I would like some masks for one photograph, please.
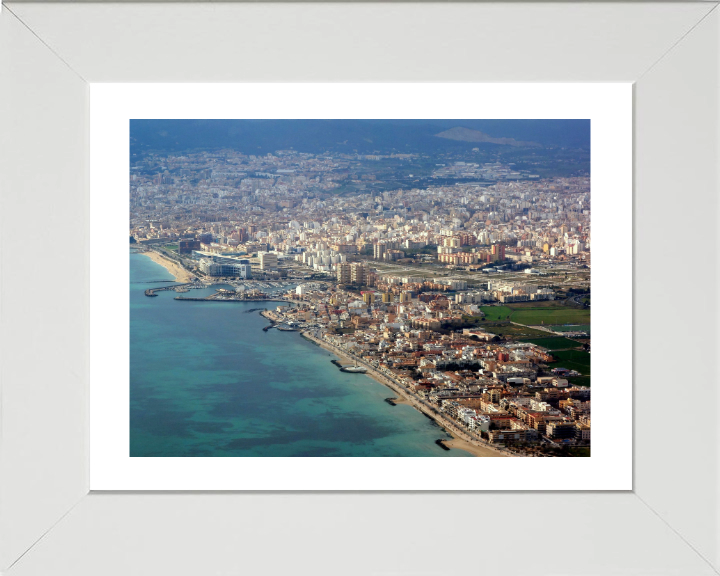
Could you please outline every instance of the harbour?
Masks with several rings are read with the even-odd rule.
[[[439,428],[408,405],[392,406],[385,402],[387,388],[365,375],[342,372],[329,361],[337,358],[296,331],[264,330],[271,318],[279,319],[274,308],[289,302],[261,301],[268,308],[258,309],[259,303],[247,300],[228,307],[221,305],[222,300],[192,300],[179,304],[171,291],[162,291],[150,301],[143,293],[153,285],[143,284],[143,277],[154,281],[162,277],[162,268],[142,255],[131,255],[131,384],[131,455],[138,456],[377,456],[465,457],[470,454],[462,450],[444,451],[435,444]],[[216,291],[217,286],[207,286],[197,292],[202,298]]]

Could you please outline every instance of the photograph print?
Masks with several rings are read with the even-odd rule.
[[[130,457],[591,457],[591,210],[590,120],[438,120],[131,120],[129,181],[130,337]]]

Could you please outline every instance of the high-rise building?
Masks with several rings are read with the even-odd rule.
[[[374,293],[372,292],[362,292],[363,302],[367,304],[372,304],[374,301]]]
[[[349,284],[352,282],[351,271],[351,266],[348,262],[345,262],[337,264],[337,279],[338,283],[343,284]]]
[[[278,266],[277,254],[266,252],[261,252],[258,254],[260,262],[260,269],[264,271],[271,270],[276,270]]]
[[[390,292],[384,292],[382,295],[382,302],[385,303],[392,303],[394,299],[392,293]]]
[[[199,264],[199,269],[206,274],[213,276],[233,277],[247,279],[252,279],[252,272],[250,264],[237,262],[215,262],[210,259],[202,259]]]
[[[404,258],[405,254],[403,251],[391,249],[390,250],[386,250],[382,258],[387,261],[394,261],[399,259]]]
[[[360,263],[351,263],[351,283],[355,285],[364,285],[366,281],[367,275],[367,268],[364,264]]]
[[[505,246],[500,244],[493,244],[491,249],[492,261],[500,261],[505,260]]]
[[[193,250],[200,250],[200,246],[201,242],[198,240],[181,240],[178,244],[178,254],[191,254]]]

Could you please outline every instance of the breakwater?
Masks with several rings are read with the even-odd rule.
[[[439,439],[434,442],[443,449],[447,451],[448,451],[451,449],[445,444],[443,439]]]
[[[152,297],[157,296],[157,292],[173,290],[176,288],[181,287],[190,286],[192,283],[183,283],[179,284],[174,284],[166,286],[155,288],[145,289],[145,296]]]

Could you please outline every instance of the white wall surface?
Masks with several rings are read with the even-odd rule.
[[[0,447],[0,569],[13,576],[123,574],[339,574],[423,575],[456,574],[465,553],[470,571],[511,575],[710,575],[719,566],[717,422],[693,420],[694,442],[680,442],[655,427],[667,404],[648,392],[673,388],[676,381],[665,367],[677,352],[664,335],[686,332],[702,368],[679,381],[693,416],[702,406],[717,411],[717,328],[718,58],[718,11],[714,2],[681,3],[471,4],[274,5],[270,4],[139,5],[9,3],[0,13],[0,355],[2,437]],[[416,494],[95,494],[82,498],[86,490],[87,290],[87,234],[86,81],[518,81],[637,81],[636,293],[645,297],[636,301],[636,494],[458,493]],[[685,307],[702,312],[662,316],[678,292],[658,270],[679,264],[689,267],[696,284],[708,285],[708,293]],[[47,298],[46,282],[22,281],[32,275],[25,253],[46,254],[53,256],[43,260],[53,280],[53,299]],[[473,530],[455,522],[457,509],[488,518],[495,530]],[[672,227],[693,237],[693,250],[685,242],[657,244]],[[512,535],[533,534],[518,547]],[[36,234],[25,234],[29,218]]]

